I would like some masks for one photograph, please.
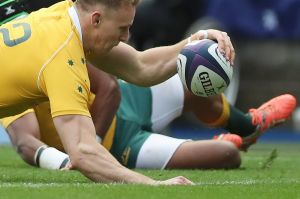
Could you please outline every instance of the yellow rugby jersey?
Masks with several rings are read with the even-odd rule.
[[[90,116],[87,103],[90,90],[90,84],[86,67],[86,62],[82,45],[80,33],[76,29],[74,21],[74,16],[71,18],[69,13],[73,5],[72,1],[64,1],[47,8],[32,13],[25,18],[13,21],[0,26],[0,61],[1,65],[0,82],[0,117],[3,117],[17,114],[43,101],[50,100],[52,117],[69,114],[77,114]]]

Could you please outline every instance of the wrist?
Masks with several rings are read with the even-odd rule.
[[[208,39],[208,31],[206,30],[199,30],[197,33],[201,39]]]
[[[69,156],[66,154],[52,147],[48,147],[47,145],[43,145],[37,149],[34,157],[34,161],[37,167],[53,170],[55,170],[63,168],[69,163]]]
[[[187,42],[190,43],[195,40],[197,40],[208,39],[209,35],[207,30],[200,30],[194,34],[190,34],[192,35],[189,37],[188,36]]]

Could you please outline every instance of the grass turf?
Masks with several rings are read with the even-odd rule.
[[[139,198],[170,198],[174,199],[179,198],[231,198],[288,198],[286,199],[300,198],[300,144],[268,144],[264,143],[253,146],[248,153],[242,153],[243,163],[240,169],[232,170],[211,170],[207,171],[199,170],[173,170],[169,171],[151,170],[138,170],[141,172],[156,179],[165,179],[179,175],[183,175],[198,183],[194,186],[166,186],[154,187],[142,185],[110,184],[100,184],[92,183],[76,171],[50,171],[41,169],[37,169],[26,165],[9,146],[0,146],[0,199],[12,199],[16,198],[29,199],[41,198],[45,199],[64,198],[80,199],[91,198],[128,198],[132,199]]]

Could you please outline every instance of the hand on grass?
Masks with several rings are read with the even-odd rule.
[[[156,181],[155,185],[194,185],[194,183],[188,179],[182,176],[178,176],[167,180],[161,181]]]

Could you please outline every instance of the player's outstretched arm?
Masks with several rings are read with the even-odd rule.
[[[175,45],[153,48],[143,51],[138,51],[132,47],[122,42],[117,46],[112,49],[110,53],[104,56],[100,57],[99,56],[89,57],[91,62],[96,66],[129,82],[143,86],[149,86],[157,84],[164,81],[172,76],[176,73],[176,63],[177,57],[180,51],[189,41],[198,40],[206,38],[217,40],[219,44],[220,51],[224,53],[228,60],[230,60],[233,64],[235,56],[234,49],[230,39],[226,33],[216,30],[210,29],[205,31],[199,31],[194,34],[188,39],[183,40]]]
[[[74,169],[77,169],[90,179],[96,182],[103,182],[107,183],[112,182],[128,183],[147,184],[151,185],[164,184],[192,184],[189,180],[186,179],[182,180],[180,176],[179,179],[171,179],[167,181],[156,181],[148,177],[123,167],[103,146],[96,142],[95,135],[95,130],[91,118],[85,116],[75,115],[68,115],[66,116],[58,116],[54,118],[54,122],[66,151],[69,154],[71,163]]]

